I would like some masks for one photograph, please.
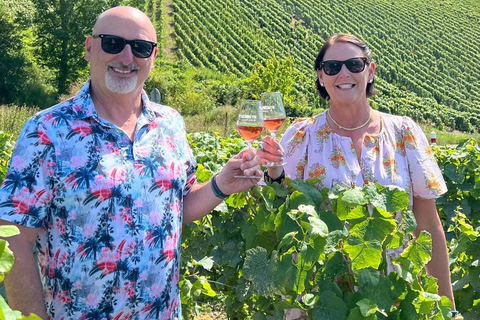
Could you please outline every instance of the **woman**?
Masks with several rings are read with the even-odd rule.
[[[439,293],[454,301],[451,283],[445,236],[435,205],[435,198],[446,192],[446,185],[423,132],[410,118],[390,115],[373,110],[368,103],[367,97],[374,95],[375,67],[371,53],[366,44],[354,36],[347,34],[336,34],[327,39],[316,58],[315,67],[318,76],[316,82],[320,96],[330,101],[330,109],[312,118],[296,122],[287,129],[280,144],[271,137],[263,138],[262,149],[258,153],[264,163],[271,161],[286,161],[285,167],[270,167],[265,175],[267,181],[280,181],[285,175],[292,179],[303,179],[314,178],[319,179],[318,188],[330,188],[337,183],[347,186],[362,186],[368,182],[399,186],[409,193],[413,210],[418,226],[414,233],[415,237],[424,229],[432,235],[433,251],[432,261],[427,265],[427,272],[438,279]]]

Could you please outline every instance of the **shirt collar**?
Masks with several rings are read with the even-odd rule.
[[[91,80],[88,80],[87,82],[80,90],[73,99],[72,102],[74,118],[78,120],[89,118],[95,118],[98,122],[98,115],[94,106],[93,101],[91,97],[90,90]],[[142,113],[149,122],[153,122],[156,117],[156,113],[154,103],[150,101],[145,91],[142,88],[141,96],[143,108]]]

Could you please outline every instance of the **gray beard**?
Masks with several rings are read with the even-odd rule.
[[[136,74],[134,78],[128,79],[118,78],[114,76],[107,72],[105,75],[105,83],[107,88],[111,91],[116,93],[125,94],[129,93],[134,90],[137,84],[138,80],[138,74]]]

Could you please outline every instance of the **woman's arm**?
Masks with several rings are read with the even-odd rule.
[[[422,199],[415,196],[413,203],[413,210],[417,223],[417,227],[413,234],[416,238],[422,230],[424,230],[430,233],[432,238],[432,259],[426,266],[428,274],[438,279],[439,294],[447,297],[452,301],[454,311],[455,309],[455,304],[451,282],[450,274],[449,261],[447,250],[445,234],[439,217],[436,208],[435,199]]]

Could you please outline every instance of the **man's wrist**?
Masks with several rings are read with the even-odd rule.
[[[218,173],[214,175],[211,180],[211,188],[215,196],[223,200],[229,196],[228,194],[223,193],[219,187],[218,186],[216,179],[218,175]]]

